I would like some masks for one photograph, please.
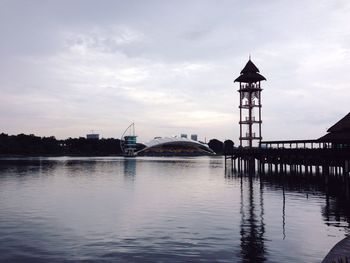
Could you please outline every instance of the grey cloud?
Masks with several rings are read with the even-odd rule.
[[[268,81],[263,83],[263,113],[265,137],[292,136],[302,137],[307,128],[307,136],[318,135],[321,127],[327,127],[332,118],[335,122],[340,115],[347,113],[350,93],[347,88],[350,74],[338,74],[350,71],[349,56],[349,3],[345,0],[332,3],[328,1],[219,1],[84,1],[0,1],[0,77],[1,129],[10,133],[26,132],[31,126],[37,132],[45,135],[74,136],[85,133],[87,128],[94,128],[112,137],[130,121],[139,122],[139,135],[145,139],[153,137],[155,126],[165,133],[174,133],[184,129],[192,129],[203,135],[237,139],[238,97],[233,79],[237,76],[251,53],[254,61]]]

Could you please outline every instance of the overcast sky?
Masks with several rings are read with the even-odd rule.
[[[143,143],[156,136],[164,136],[196,133],[201,138],[233,139],[237,143],[239,133],[238,84],[233,83],[251,54],[252,60],[267,79],[263,84],[262,100],[263,136],[265,140],[280,139],[308,139],[321,137],[330,126],[350,111],[350,1],[309,0],[205,1],[178,0],[170,1],[91,1],[81,0],[33,1],[0,0],[0,132],[12,134],[25,133],[62,138],[84,136],[93,129],[104,137],[118,137],[131,122],[135,122],[138,136]]]

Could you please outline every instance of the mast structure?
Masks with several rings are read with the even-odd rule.
[[[134,123],[133,123],[129,125],[122,135],[120,141],[120,146],[123,153],[125,157],[135,157],[136,155],[135,150],[136,152],[137,146],[137,137],[135,134],[135,127]],[[127,136],[126,133],[129,133]]]
[[[253,142],[257,141],[260,143],[262,139],[261,130],[262,121],[261,116],[261,107],[262,109],[261,100],[261,81],[266,80],[266,78],[260,74],[259,75],[259,70],[250,59],[242,70],[239,77],[233,82],[239,82],[240,105],[239,104],[240,114],[240,119],[239,123],[240,127],[240,146],[244,146],[242,142],[246,141],[249,148],[253,147]],[[257,125],[258,127],[257,131],[254,130]],[[257,109],[257,116],[254,114]]]

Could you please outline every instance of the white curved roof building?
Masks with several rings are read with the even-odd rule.
[[[185,156],[208,155],[215,155],[215,152],[208,147],[208,145],[203,143],[186,138],[170,137],[158,138],[158,137],[145,144],[147,146],[136,154],[142,155],[155,156],[172,156],[176,155]]]

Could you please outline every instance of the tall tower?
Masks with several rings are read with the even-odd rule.
[[[247,146],[251,148],[255,139],[261,142],[262,138],[261,133],[261,126],[262,122],[261,117],[261,91],[262,91],[260,82],[267,79],[265,77],[259,74],[259,70],[250,59],[242,70],[239,77],[233,82],[239,82],[240,106],[239,104],[240,114],[240,122],[239,120],[240,128],[240,146],[243,146],[243,141],[247,141]],[[258,133],[254,132],[255,123],[258,125]],[[254,112],[256,108],[258,112],[258,116],[254,116]],[[243,134],[243,129],[246,131]]]

